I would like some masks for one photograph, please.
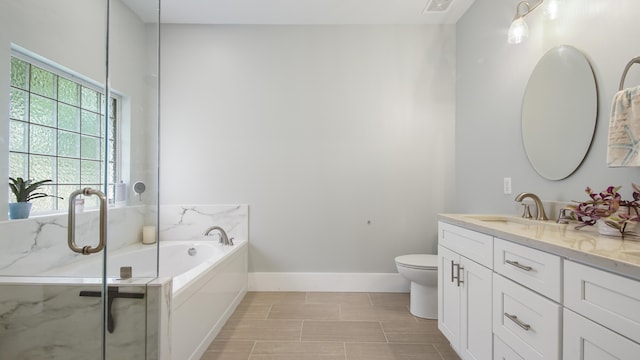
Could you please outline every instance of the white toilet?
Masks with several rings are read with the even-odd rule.
[[[437,319],[437,288],[438,266],[437,255],[429,254],[413,254],[399,256],[394,259],[399,273],[411,282],[410,297],[410,313],[418,317],[429,319]]]

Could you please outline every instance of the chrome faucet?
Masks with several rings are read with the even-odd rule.
[[[536,219],[539,220],[548,220],[548,219],[545,213],[544,206],[542,202],[538,196],[532,193],[524,192],[518,195],[514,200],[521,203],[526,198],[530,198],[534,201],[536,208],[536,215],[537,213]],[[531,216],[528,210],[528,204],[523,204],[525,207],[525,212],[522,217],[528,217],[525,215]]]
[[[233,238],[229,239],[224,229],[218,226],[213,226],[209,228],[204,232],[205,237],[206,236],[210,236],[210,232],[214,230],[218,231],[220,235],[220,238],[219,243],[225,245],[234,245],[233,242]]]

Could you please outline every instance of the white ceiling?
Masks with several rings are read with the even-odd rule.
[[[476,0],[161,0],[161,22],[166,23],[211,24],[454,24]],[[426,11],[428,5],[438,5],[431,1],[437,2],[450,3],[446,11]],[[124,0],[129,4],[137,1]]]

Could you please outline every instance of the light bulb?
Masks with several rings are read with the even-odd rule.
[[[512,23],[509,29],[508,34],[508,44],[517,44],[521,43],[524,39],[528,37],[528,27],[523,17],[517,17]]]
[[[547,4],[545,8],[545,13],[550,20],[554,20],[558,17],[559,9],[560,5],[558,0],[550,0]]]

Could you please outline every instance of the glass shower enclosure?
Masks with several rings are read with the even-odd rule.
[[[17,201],[8,186],[0,194],[0,359],[154,359],[159,357],[160,331],[157,317],[161,295],[153,285],[158,273],[157,227],[158,223],[158,146],[159,0],[0,0],[0,124],[0,173],[5,174],[3,182],[8,185],[10,178],[35,181],[48,180],[38,191],[50,195],[32,200],[30,217],[14,220],[8,215],[9,204]]]

